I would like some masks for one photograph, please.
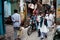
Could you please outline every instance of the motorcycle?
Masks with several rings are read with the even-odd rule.
[[[31,33],[34,32],[36,28],[35,29],[35,24],[34,23],[30,18],[30,22],[28,26],[30,26],[30,27],[27,32],[28,36],[29,35],[33,34]]]
[[[60,26],[57,26],[56,31],[54,34],[53,40],[60,40]]]

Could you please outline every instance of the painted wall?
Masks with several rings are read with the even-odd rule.
[[[2,13],[2,0],[0,0],[0,35],[4,35],[5,33],[5,27],[3,25]]]
[[[9,17],[11,14],[11,3],[7,1],[4,1],[4,17]]]
[[[17,2],[14,0],[12,3],[11,0],[8,0],[4,2],[4,13],[5,17],[9,17],[7,16],[14,14],[14,9],[17,9],[19,14],[19,6],[18,2]]]
[[[18,11],[18,13],[20,13],[19,8],[19,4],[16,2],[12,3],[11,4],[11,14],[14,14],[14,9],[17,9]]]

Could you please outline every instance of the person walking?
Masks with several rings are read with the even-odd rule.
[[[42,13],[40,19],[40,28],[41,36],[41,40],[45,38],[47,38],[47,32],[49,31],[46,24],[44,23],[45,21],[44,13]]]
[[[14,40],[16,39],[18,35],[17,36],[17,32],[18,32],[20,28],[21,20],[20,14],[18,14],[18,12],[15,8],[14,13],[11,18],[12,18],[13,25],[14,27],[13,26],[14,30]]]
[[[46,14],[46,17],[45,17],[47,20],[47,22],[49,30],[50,31],[52,27],[54,19],[52,12],[51,10],[50,13]]]
[[[35,31],[37,28],[36,16],[37,15],[32,14],[31,18],[32,20],[32,25],[33,23],[32,27],[32,31],[33,29]]]
[[[38,32],[38,37],[40,37],[40,17],[41,17],[39,13],[37,16],[37,24],[38,28],[37,26]]]

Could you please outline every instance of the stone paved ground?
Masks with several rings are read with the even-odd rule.
[[[6,39],[9,40],[13,40],[13,35],[14,31],[13,30],[13,26],[11,25],[6,25]]]
[[[9,40],[13,40],[13,32],[14,34],[13,30],[13,26],[11,25],[6,25],[6,39]],[[37,32],[33,32],[29,37],[27,40],[40,40],[40,37],[38,37]],[[44,40],[53,40],[53,37],[54,33],[53,35],[54,31],[50,31],[49,33],[48,31],[48,38]]]

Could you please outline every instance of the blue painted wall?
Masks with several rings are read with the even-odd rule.
[[[5,27],[3,25],[2,13],[2,0],[0,0],[0,35],[4,35],[5,33]]]

